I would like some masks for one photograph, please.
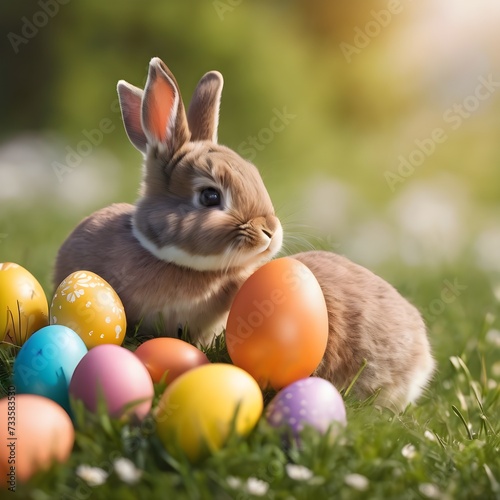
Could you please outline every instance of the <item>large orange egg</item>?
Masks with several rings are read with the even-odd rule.
[[[0,456],[0,486],[15,492],[16,484],[25,482],[36,473],[47,469],[55,462],[65,462],[70,455],[74,442],[74,429],[70,418],[64,409],[52,400],[38,395],[26,394],[15,394],[13,385],[8,390],[8,395],[0,400],[0,441],[2,449]]]
[[[324,297],[319,284],[309,268],[297,260],[289,257],[272,260],[260,268],[246,280],[238,292],[231,307],[226,328],[226,343],[229,354],[234,364],[244,369],[254,377],[262,388],[270,387],[278,389],[312,374],[321,361],[325,351],[328,337],[328,317]]]
[[[134,354],[143,362],[151,376],[153,382],[158,383],[166,372],[167,374],[165,380],[168,384],[187,371],[203,364],[209,363],[207,356],[200,350],[188,343],[179,339],[173,338],[155,338],[145,342],[139,346]]]
[[[126,331],[126,318],[122,302],[112,287],[101,277],[91,271],[76,271],[63,280],[56,290],[50,308],[50,324],[66,326],[76,332],[82,338],[88,350],[100,344],[114,344],[121,345],[124,339]]]
[[[0,263],[0,341],[4,340],[11,343],[21,346],[32,333],[48,325],[48,303],[44,292],[41,286],[34,276],[24,268],[14,263]]]

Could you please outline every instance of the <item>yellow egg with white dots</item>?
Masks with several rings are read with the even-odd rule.
[[[80,270],[71,274],[60,283],[54,295],[49,311],[50,324],[62,325],[72,329],[81,337],[88,349],[101,344],[114,344],[121,345],[124,339],[126,331],[126,318],[123,305],[117,293],[103,278],[92,272],[84,270]]]

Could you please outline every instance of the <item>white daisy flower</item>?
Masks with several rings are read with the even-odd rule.
[[[368,478],[360,474],[355,473],[351,473],[346,475],[344,479],[345,484],[359,491],[366,491],[369,486],[369,482]]]
[[[256,478],[252,477],[247,479],[246,486],[246,491],[250,494],[257,496],[261,496],[261,497],[266,495],[269,489],[269,484],[266,482]]]
[[[306,467],[301,465],[291,464],[287,464],[285,465],[287,475],[292,479],[299,481],[306,481],[312,478],[314,474],[310,469]]]
[[[229,487],[233,489],[240,489],[242,486],[242,481],[240,478],[232,476],[228,476],[230,477],[227,477],[226,481]]]
[[[440,498],[441,494],[439,488],[435,485],[431,483],[423,483],[419,485],[419,490],[422,495],[427,498],[434,499]]]
[[[436,437],[435,436],[431,431],[427,430],[424,433],[424,437],[429,440],[432,441],[436,441]]]
[[[491,329],[487,332],[486,337],[486,341],[493,345],[495,347],[500,347],[500,330],[496,329]]]
[[[416,454],[416,450],[415,446],[411,444],[407,444],[402,448],[401,453],[404,457],[410,460],[414,458]]]
[[[93,487],[101,485],[105,483],[108,477],[108,473],[102,469],[97,467],[93,467],[88,465],[79,465],[76,470],[76,474],[88,484],[88,485]]]
[[[142,475],[143,471],[137,468],[133,462],[127,458],[122,457],[117,459],[113,463],[115,472],[121,480],[128,484],[133,484],[137,483],[140,479]]]

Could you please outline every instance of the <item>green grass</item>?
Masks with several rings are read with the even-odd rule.
[[[256,498],[246,491],[247,478],[258,478],[268,489],[263,498],[276,499],[354,499],[358,498],[385,499],[442,498],[447,499],[500,498],[500,347],[488,341],[487,331],[498,326],[499,302],[495,299],[488,277],[466,266],[431,272],[414,272],[396,265],[383,273],[424,311],[433,303],[439,313],[427,318],[429,333],[438,364],[438,370],[431,385],[417,406],[410,406],[400,415],[378,407],[375,401],[359,402],[348,396],[346,400],[348,426],[331,442],[307,428],[300,448],[285,446],[278,433],[262,420],[247,439],[232,437],[224,448],[195,466],[166,454],[156,434],[153,419],[148,419],[138,426],[111,420],[104,413],[93,415],[80,408],[76,420],[76,443],[69,461],[35,477],[26,485],[19,485],[15,497],[42,500],[56,498],[128,499],[143,498],[235,499]],[[117,457],[128,457],[143,472],[140,481],[132,485],[124,483],[114,471],[113,462]],[[76,475],[76,468],[83,464],[101,468],[110,474],[103,485],[92,487]],[[443,307],[437,306],[444,280],[454,281],[468,287]],[[0,375],[2,391],[8,386],[14,351],[1,352]],[[312,471],[312,477],[304,480],[292,479],[287,472],[287,464],[299,464]],[[212,361],[230,361],[221,340],[206,353]],[[139,341],[132,337],[126,343],[130,348]]]

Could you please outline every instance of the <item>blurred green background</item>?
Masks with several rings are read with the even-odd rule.
[[[84,215],[113,202],[135,200],[140,178],[140,156],[125,136],[116,100],[116,83],[120,78],[143,87],[150,57],[160,56],[176,75],[186,105],[199,78],[208,70],[218,69],[225,79],[218,140],[248,157],[259,167],[287,233],[284,253],[315,247],[337,251],[404,285],[410,276],[418,278],[421,269],[442,269],[462,265],[485,274],[494,286],[500,273],[500,8],[497,0],[401,0],[338,2],[319,0],[124,1],[118,4],[96,0],[40,0],[36,2],[3,2],[0,8],[1,113],[0,128],[0,261],[14,260],[34,272],[50,295],[52,267],[59,245]],[[101,141],[86,149],[84,142],[104,120],[110,120]],[[283,130],[269,134],[269,125],[276,111],[289,114]],[[77,164],[66,164],[70,149],[86,152]]]

